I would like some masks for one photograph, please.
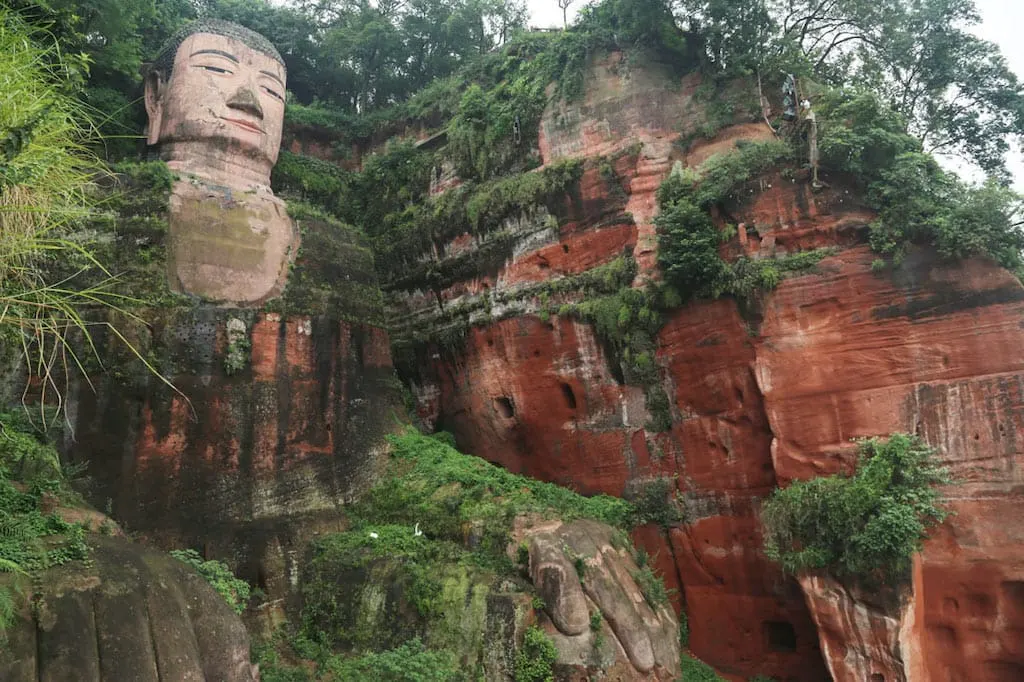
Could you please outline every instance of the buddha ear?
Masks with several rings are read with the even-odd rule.
[[[145,77],[144,86],[144,98],[148,119],[147,144],[152,145],[158,143],[162,120],[162,100],[164,85],[161,74],[156,69],[150,69]]]

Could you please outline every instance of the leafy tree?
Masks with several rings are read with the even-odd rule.
[[[679,0],[675,3],[681,23],[702,39],[708,62],[735,75],[757,71],[774,81],[784,70],[835,86],[858,86],[879,94],[881,100],[902,117],[904,129],[920,139],[926,151],[963,159],[990,173],[1005,178],[1005,155],[1024,133],[1024,89],[995,45],[974,36],[971,30],[980,20],[973,0],[697,0]]]
[[[1024,130],[1024,88],[1007,65],[997,46],[972,34],[969,29],[980,21],[973,0],[916,0],[898,4],[894,12],[874,30],[878,39],[857,43],[858,67],[852,74],[854,81],[873,90],[907,121],[907,130],[920,139],[926,151],[960,158],[973,163],[989,173],[1001,174],[1005,172],[1004,160],[1012,142],[1018,143]]]
[[[568,28],[568,22],[567,15],[568,7],[572,4],[574,0],[557,0],[558,7],[562,10],[563,14],[563,28]]]
[[[474,57],[487,53],[525,26],[526,12],[523,0],[410,0],[406,2],[370,2],[366,0],[301,0],[290,7],[273,10],[298,12],[311,27],[306,33],[313,36],[307,50],[322,83],[311,95],[354,112],[366,112],[404,100],[436,79],[449,76]],[[296,92],[300,99],[308,102],[308,94]],[[246,4],[238,0],[216,0],[222,4],[228,2]],[[274,40],[273,29],[264,32]],[[267,15],[261,8],[257,14]]]
[[[681,0],[677,4],[681,11],[681,22],[688,27],[690,38],[701,43],[705,58],[711,66],[732,74],[752,74],[760,72],[771,73],[782,68],[784,63],[786,70],[804,72],[794,67],[798,60],[790,54],[788,59],[783,57],[781,48],[785,43],[773,39],[779,30],[764,0],[756,0],[749,2],[737,2],[733,0]]]
[[[862,441],[859,448],[860,459],[852,476],[838,474],[794,483],[787,488],[775,491],[762,508],[766,554],[792,574],[826,570],[838,577],[892,582],[907,577],[913,553],[920,550],[928,528],[942,521],[947,514],[939,507],[939,494],[934,486],[949,482],[946,471],[934,463],[934,451],[917,436],[894,434],[885,440],[873,439]]]
[[[860,91],[830,91],[823,94],[817,105],[822,120],[819,139],[822,167],[848,173],[866,188],[868,204],[879,213],[872,225],[870,239],[874,249],[899,261],[912,243],[934,245],[943,257],[952,259],[980,255],[990,257],[1011,270],[1020,270],[1024,243],[1020,222],[1021,198],[993,179],[981,187],[971,187],[940,168],[933,157],[925,153],[919,140],[907,133],[903,117],[885,106],[871,93]]]

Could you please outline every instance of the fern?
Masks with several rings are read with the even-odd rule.
[[[2,640],[2,636],[13,623],[17,609],[17,599],[19,592],[15,587],[4,585],[0,585],[0,640]]]

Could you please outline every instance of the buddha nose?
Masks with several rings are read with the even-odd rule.
[[[263,119],[263,112],[256,95],[250,86],[242,86],[230,97],[227,103],[228,107],[249,113],[261,120]]]

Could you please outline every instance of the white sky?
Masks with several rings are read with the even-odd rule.
[[[1019,78],[1024,78],[1024,37],[1020,34],[1024,26],[1024,3],[1019,0],[975,0],[983,21],[977,31],[978,35],[999,45],[1011,68]],[[1024,158],[1019,151],[1011,155],[1010,168],[1014,175],[1017,192],[1024,192]],[[539,0],[529,0],[534,3]]]
[[[982,18],[982,23],[977,29],[978,35],[999,45],[1010,66],[1020,78],[1024,79],[1024,0],[974,0]],[[530,24],[537,27],[560,27],[562,23],[562,12],[559,8],[556,0],[526,0],[531,15]],[[1024,191],[1024,157],[1019,153],[1015,153],[1011,159],[1010,165],[1015,177],[1018,191]],[[575,0],[569,9],[569,18],[570,24],[578,8],[586,4],[586,0]]]
[[[527,5],[531,15],[530,25],[536,27],[561,27],[563,22],[562,10],[558,7],[557,0],[527,0]],[[585,4],[584,0],[575,0],[569,8],[569,22],[571,23],[579,7]]]

